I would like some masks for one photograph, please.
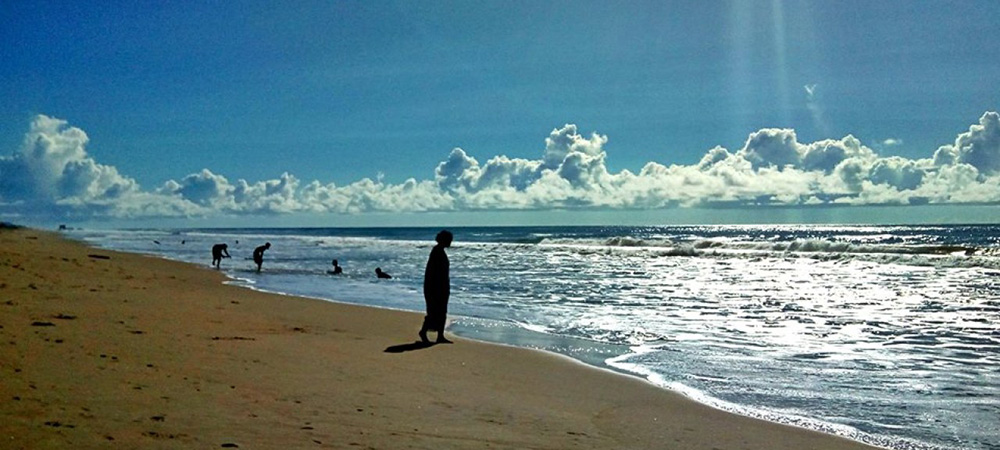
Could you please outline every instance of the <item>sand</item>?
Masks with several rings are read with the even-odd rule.
[[[417,314],[262,293],[227,285],[222,274],[205,267],[92,248],[48,232],[23,229],[0,231],[0,449],[87,448],[318,448],[703,449],[842,449],[871,448],[839,437],[725,413],[636,378],[586,366],[557,355],[455,338],[455,343],[410,350],[422,318]]]

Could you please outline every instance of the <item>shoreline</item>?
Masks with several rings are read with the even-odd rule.
[[[786,426],[837,437],[873,448],[882,449],[895,448],[890,445],[880,445],[872,441],[879,441],[880,436],[865,433],[849,426],[832,423],[804,416],[785,415],[750,406],[724,401],[696,389],[681,385],[684,389],[678,389],[665,382],[661,383],[649,379],[649,374],[641,371],[630,370],[604,360],[593,362],[586,361],[581,357],[542,347],[469,336],[469,330],[478,328],[474,325],[462,325],[466,330],[460,333],[452,330],[452,318],[449,318],[447,329],[450,336],[486,345],[500,346],[522,351],[538,352],[549,357],[562,359],[569,363],[580,365],[589,370],[596,370],[631,379],[639,380],[654,388],[677,394],[692,402],[726,413],[779,425]],[[404,313],[421,314],[416,311],[388,306],[363,304],[321,297],[315,297],[256,288],[248,284],[239,284],[227,282],[227,284],[271,295],[293,297],[326,302],[338,305],[357,306]],[[616,347],[620,345],[587,341],[579,338],[553,335],[542,332],[512,327],[518,330],[516,334],[536,334],[544,337],[538,340],[561,341],[569,340],[578,341],[585,341],[587,345],[607,347]],[[934,449],[939,448],[923,442],[906,440],[905,438],[896,437],[880,439],[885,442],[908,445],[915,449]],[[871,441],[853,438],[847,433],[837,433],[837,429],[855,431],[862,436],[871,437]],[[450,316],[460,320],[492,321],[496,320],[454,315]],[[618,353],[616,357],[625,356],[630,353]],[[231,281],[241,281],[231,277]]]
[[[860,434],[878,440],[877,436],[869,435],[853,428],[803,416],[782,415],[754,407],[724,401],[692,388],[678,389],[665,382],[661,383],[649,379],[649,373],[622,368],[620,364],[609,363],[606,359],[585,361],[583,357],[548,349],[541,344],[534,346],[524,343],[511,343],[499,339],[493,340],[486,337],[472,337],[476,325],[463,325],[468,329],[461,333],[452,330],[453,319],[484,321],[496,320],[453,315],[448,320],[448,334],[461,339],[488,345],[496,345],[521,350],[538,352],[553,357],[564,359],[568,362],[581,365],[589,369],[603,371],[616,375],[640,380],[655,388],[678,394],[691,401],[723,412],[749,418],[835,436],[877,448],[890,448],[850,437],[847,433],[836,433],[835,429],[854,430]],[[258,288],[242,279],[223,274],[228,278],[225,284],[266,294],[314,300],[340,305],[357,306],[406,313],[421,314],[417,311],[388,306],[357,303],[329,298],[304,295]],[[588,346],[617,347],[620,345],[593,342],[573,337],[557,336],[542,332],[523,329],[514,326],[515,334],[536,334],[542,337],[537,341],[584,341]],[[160,255],[146,255],[186,263],[185,261],[169,259]],[[617,353],[613,360],[630,353]],[[926,445],[917,441],[916,445]],[[482,335],[490,334],[480,331]]]
[[[42,230],[0,230],[0,272],[5,280],[0,288],[1,362],[0,440],[17,448],[92,448],[115,444],[170,448],[215,447],[234,443],[242,448],[297,447],[326,448],[361,447],[560,448],[875,448],[843,437],[733,414],[701,403],[635,376],[586,364],[568,356],[460,337],[456,344],[388,354],[385,349],[412,344],[421,319],[419,313],[271,293],[225,283],[227,276],[189,263],[95,248]]]

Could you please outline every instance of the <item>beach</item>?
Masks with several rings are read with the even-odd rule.
[[[0,231],[0,443],[0,448],[478,448],[861,449],[870,447],[843,438],[723,412],[636,378],[588,366],[555,354],[455,338],[455,344],[413,349],[422,318],[419,314],[264,293],[225,284],[226,277],[216,271],[179,262],[89,247],[48,232],[19,229]]]

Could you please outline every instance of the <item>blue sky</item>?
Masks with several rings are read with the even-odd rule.
[[[1000,46],[995,44],[1000,2],[745,1],[729,2],[208,2],[182,5],[159,2],[14,2],[0,6],[0,164],[0,210],[11,217],[121,218],[304,215],[566,209],[599,210],[719,206],[852,204],[997,203],[988,193],[993,184],[994,155],[989,113],[1000,106]],[[752,163],[750,179],[704,192],[698,199],[680,198],[659,191],[697,186],[670,181],[690,174],[650,171],[664,180],[645,179],[638,191],[621,173],[639,174],[648,163],[694,167],[716,146],[727,148],[733,167]],[[49,135],[70,129],[85,132],[73,158],[29,162],[26,135]],[[765,129],[794,129],[793,161],[747,146],[750,135]],[[862,149],[848,142],[830,167],[803,166],[811,143],[853,135]],[[855,157],[875,188],[869,189],[833,164]],[[87,160],[95,175],[66,181],[65,164]],[[555,154],[572,160],[542,164],[551,137],[567,144]],[[985,143],[972,150],[958,148],[957,138],[974,126],[984,129],[968,139]],[[519,162],[491,165],[503,180],[480,180],[492,158],[502,155]],[[824,173],[789,189],[791,169]],[[301,190],[314,180],[326,188],[323,199],[304,199]],[[948,164],[972,166],[974,180],[940,169]],[[435,169],[447,160],[467,170],[449,178]],[[422,196],[402,206],[371,195]],[[954,159],[934,157],[940,146],[953,146]],[[299,180],[282,194],[281,176],[286,173]],[[40,165],[56,175],[25,180]],[[163,204],[173,205],[165,210],[139,205],[141,201]],[[920,182],[898,181],[916,171]],[[562,178],[547,182],[546,169]],[[355,185],[368,178],[376,187]]]

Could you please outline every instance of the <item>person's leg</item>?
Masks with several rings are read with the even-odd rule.
[[[445,330],[447,311],[447,303],[443,303],[437,308],[434,326],[438,333],[436,343],[451,343],[451,341],[445,338]]]
[[[425,316],[423,323],[420,330],[418,334],[422,342],[426,343],[430,342],[427,336],[428,326],[429,317]]]
[[[426,313],[420,330],[418,333],[422,342],[426,343],[430,342],[427,336],[427,331],[433,330],[434,304],[434,299],[427,296],[425,292],[425,299]]]

